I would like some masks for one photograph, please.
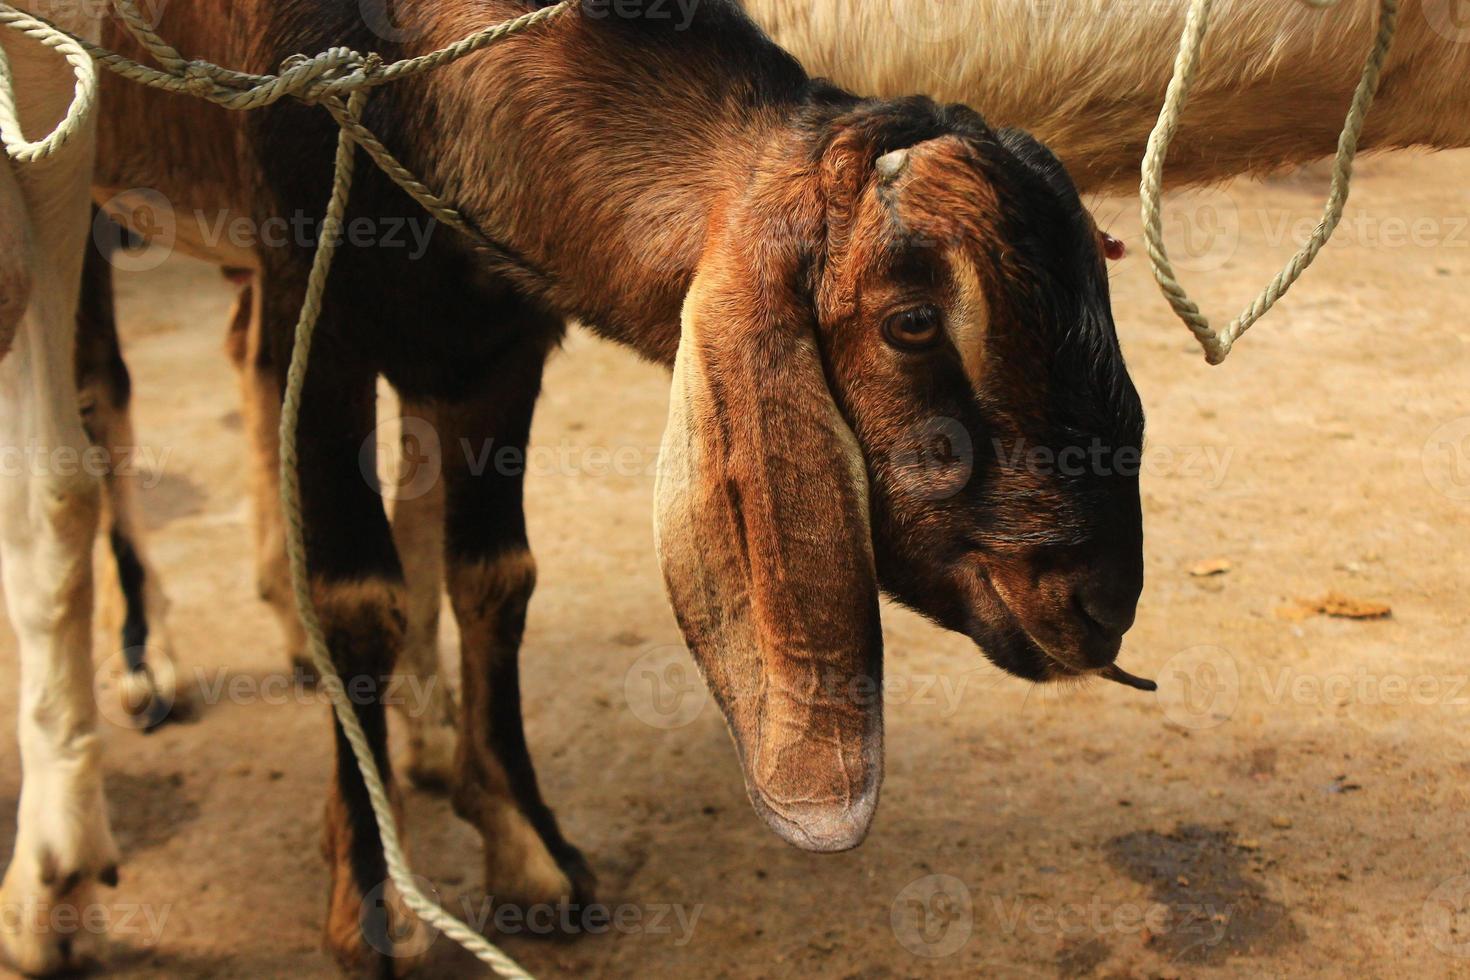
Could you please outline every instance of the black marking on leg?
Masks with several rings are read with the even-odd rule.
[[[338,721],[334,718],[337,747],[338,787],[347,817],[350,837],[349,862],[359,896],[379,895],[380,901],[363,901],[359,914],[359,924],[367,949],[385,956],[375,958],[374,972],[389,978],[394,974],[386,954],[393,949],[389,911],[386,900],[388,874],[377,823],[368,794],[351,747]],[[382,706],[375,697],[370,704],[358,704],[357,714],[372,747],[377,764],[386,785],[391,779],[390,761],[382,748],[386,746],[386,716]],[[348,691],[361,691],[364,681],[360,678],[345,679]]]
[[[136,671],[144,668],[146,648],[149,635],[145,596],[145,570],[132,543],[117,525],[110,531],[110,542],[117,568],[120,585],[124,596],[126,613],[122,629],[122,646],[129,670]]]

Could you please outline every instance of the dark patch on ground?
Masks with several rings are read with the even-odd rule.
[[[1169,908],[1168,926],[1150,935],[1149,945],[1178,962],[1217,965],[1236,955],[1268,953],[1304,939],[1303,933],[1284,906],[1268,897],[1263,885],[1251,876],[1246,864],[1251,853],[1239,845],[1230,831],[1184,824],[1168,835],[1144,830],[1113,838],[1107,847],[1110,863],[1138,882],[1150,886],[1153,899]]]
[[[183,774],[139,774],[111,771],[106,773],[104,783],[114,835],[121,851],[130,858],[138,853],[167,843],[184,826],[198,819],[201,809],[198,801],[188,794]]]
[[[1059,976],[1065,978],[1077,978],[1091,976],[1103,962],[1109,958],[1112,949],[1098,938],[1066,943],[1058,951],[1055,957],[1055,963]]]
[[[1278,759],[1278,750],[1274,747],[1255,748],[1250,752],[1247,772],[1252,778],[1263,779],[1275,777]]]

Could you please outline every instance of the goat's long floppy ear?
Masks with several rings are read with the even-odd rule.
[[[875,810],[882,773],[881,635],[869,518],[866,466],[858,444],[828,390],[811,305],[799,284],[801,252],[789,225],[780,234],[739,219],[706,253],[685,302],[666,431],[658,465],[656,531],[665,581],[686,642],[729,723],[753,806],[782,838],[804,849],[837,852],[861,843]]]

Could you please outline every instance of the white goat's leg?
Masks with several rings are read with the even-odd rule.
[[[31,291],[11,351],[0,365],[0,570],[20,658],[19,733],[22,778],[16,843],[0,892],[0,942],[7,956],[26,973],[48,973],[94,958],[106,938],[86,925],[95,880],[114,881],[118,853],[109,828],[103,794],[91,655],[92,589],[91,553],[98,520],[99,480],[84,464],[88,443],[80,421],[73,356],[80,269],[87,235],[93,147],[90,125],[59,153],[39,163],[0,169],[6,188],[0,198],[24,201],[24,227],[8,235],[26,242]],[[57,55],[8,32],[1,40],[15,73],[21,118],[28,134],[40,134],[60,117],[73,88],[69,71]]]

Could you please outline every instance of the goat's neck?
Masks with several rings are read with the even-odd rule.
[[[760,160],[796,138],[793,120],[805,108],[810,86],[802,70],[751,28],[702,35],[698,24],[666,45],[634,45],[604,26],[569,19],[523,46],[511,40],[471,67],[454,66],[434,76],[423,94],[435,102],[436,145],[420,157],[431,170],[427,178],[482,228],[546,277],[543,297],[552,307],[655,359],[670,362],[677,344],[679,311],[701,256],[718,203],[746,187]]]

